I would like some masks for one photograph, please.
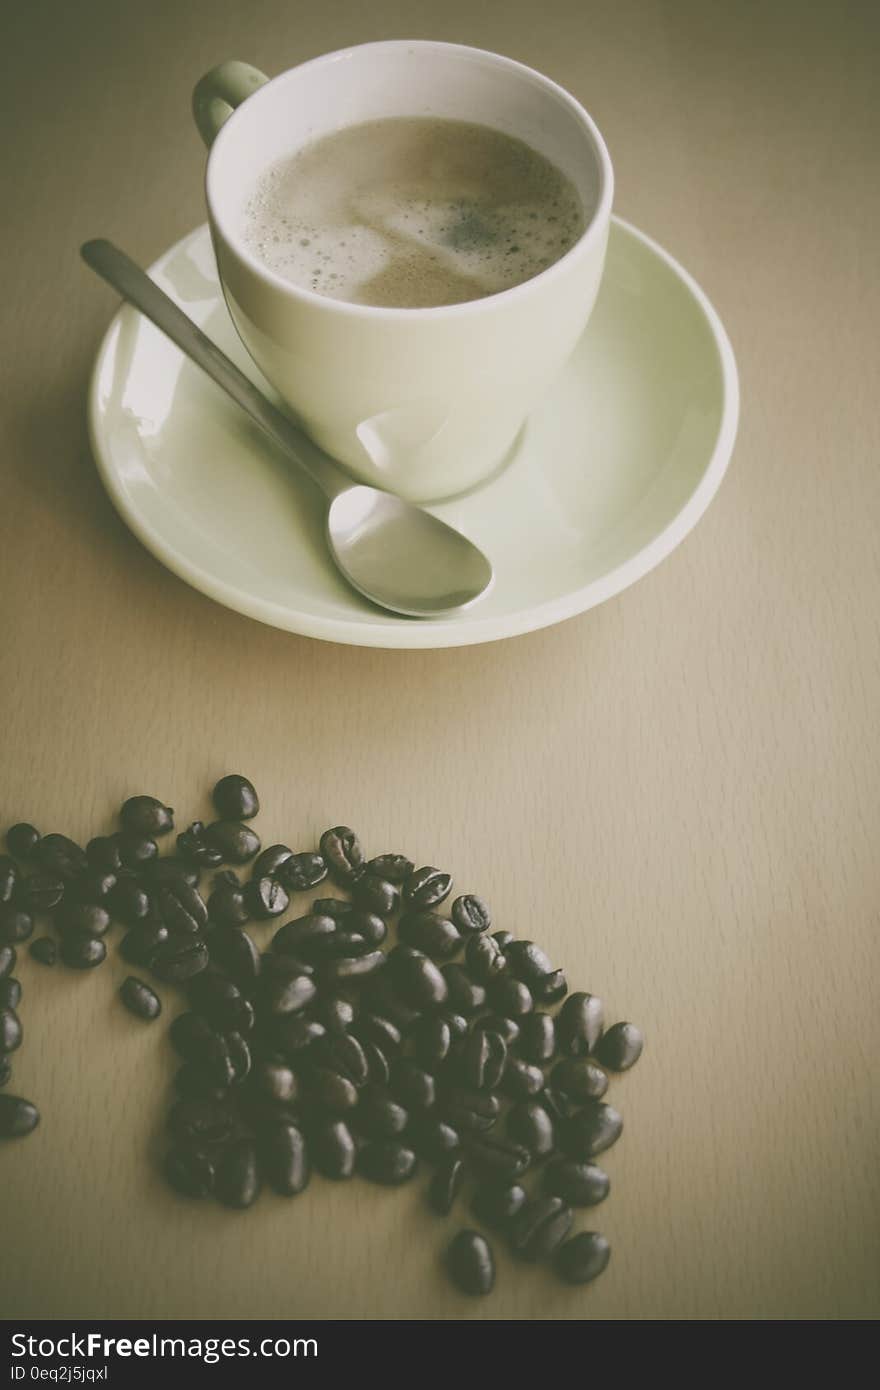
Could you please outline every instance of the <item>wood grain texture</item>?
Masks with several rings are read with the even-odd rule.
[[[865,3],[545,0],[539,14],[524,0],[382,0],[291,7],[285,0],[157,0],[149,6],[34,0],[8,15],[0,91],[16,185],[2,217],[3,312],[2,767],[0,817],[85,836],[111,825],[114,808],[132,791],[155,791],[192,818],[222,771],[245,770],[262,792],[261,835],[307,845],[338,820],[358,826],[371,852],[394,848],[445,867],[492,902],[499,925],[540,938],[575,981],[647,1031],[641,1064],[612,1088],[627,1128],[608,1160],[613,1194],[587,1221],[612,1240],[613,1263],[595,1286],[576,1291],[501,1257],[496,1296],[476,1306],[448,1288],[437,1260],[465,1213],[441,1223],[426,1210],[422,1185],[395,1193],[317,1182],[296,1202],[265,1196],[250,1214],[184,1204],[165,1191],[151,1165],[173,1062],[162,1032],[131,1019],[115,999],[121,961],[84,978],[22,962],[24,1042],[12,1087],[38,1101],[44,1120],[35,1136],[0,1150],[2,1233],[0,1308],[9,1317],[861,1318],[878,1316],[878,917],[880,500],[876,383],[878,181],[877,6]],[[729,330],[742,374],[743,422],[730,474],[704,521],[670,560],[619,599],[551,630],[482,648],[422,653],[348,649],[283,635],[219,608],[164,571],[130,536],[105,499],[89,455],[84,422],[86,376],[115,301],[77,261],[81,240],[107,234],[145,264],[202,219],[200,146],[187,114],[192,82],[221,58],[239,56],[273,72],[346,43],[408,35],[462,41],[520,57],[571,88],[598,119],[617,167],[617,210],[668,247],[708,290]]]

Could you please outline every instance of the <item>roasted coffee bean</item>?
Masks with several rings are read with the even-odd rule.
[[[510,1110],[506,1119],[507,1134],[514,1140],[527,1148],[534,1158],[544,1158],[555,1150],[555,1136],[553,1122],[547,1111],[535,1099],[515,1104]]]
[[[492,1128],[496,1122],[500,1108],[499,1101],[494,1094],[472,1090],[462,1087],[452,1087],[444,1094],[441,1105],[442,1116],[461,1134],[482,1133]]]
[[[306,960],[314,958],[319,954],[321,941],[335,937],[340,928],[336,920],[328,916],[310,914],[290,921],[281,926],[272,938],[272,951],[278,953],[295,955]]]
[[[174,1137],[182,1144],[212,1148],[228,1143],[236,1134],[236,1122],[232,1111],[223,1103],[205,1100],[181,1099],[171,1109],[168,1122]]]
[[[511,1223],[509,1234],[510,1247],[514,1254],[527,1261],[535,1261],[551,1257],[569,1234],[573,1221],[571,1208],[558,1197],[546,1196],[527,1202]]]
[[[80,846],[64,835],[54,833],[45,836],[41,839],[37,848],[37,858],[43,870],[66,881],[77,877],[87,869],[88,863],[85,853]]]
[[[262,1188],[255,1145],[252,1139],[240,1138],[229,1144],[222,1152],[216,1164],[214,1183],[214,1195],[224,1205],[237,1209],[249,1208],[257,1199]]]
[[[346,1077],[358,1088],[366,1084],[368,1077],[368,1063],[363,1047],[356,1037],[345,1034],[331,1036],[327,1036],[317,1049],[322,1064],[331,1067]]]
[[[178,936],[171,936],[157,947],[151,959],[150,968],[157,977],[165,982],[176,983],[187,980],[207,968],[209,961],[208,948],[202,940],[189,935],[184,937]]]
[[[495,1179],[509,1183],[526,1172],[531,1162],[530,1150],[515,1142],[490,1134],[480,1132],[464,1135],[463,1142],[467,1158],[473,1167],[487,1180]]]
[[[266,875],[273,876],[278,875],[281,866],[292,857],[293,852],[288,846],[281,844],[274,844],[262,850],[255,860],[252,867],[252,879],[258,879]]]
[[[475,1230],[465,1229],[457,1234],[447,1251],[447,1264],[451,1280],[460,1291],[470,1296],[485,1296],[491,1292],[495,1281],[495,1267],[493,1253],[489,1242]]]
[[[520,1034],[516,1044],[521,1056],[531,1063],[544,1064],[553,1058],[555,1051],[555,1027],[553,1017],[543,1012],[534,1012],[520,1020]]]
[[[371,953],[370,943],[359,933],[347,930],[338,926],[335,931],[314,940],[310,947],[309,958],[317,964],[328,961],[346,960],[363,956]]]
[[[0,904],[6,904],[12,901],[13,896],[19,877],[18,866],[12,858],[4,855],[0,855]]]
[[[487,1182],[479,1185],[474,1193],[471,1204],[472,1210],[484,1224],[495,1230],[507,1231],[511,1223],[526,1204],[527,1194],[524,1188],[517,1184],[510,1184]]]
[[[0,1054],[8,1054],[18,1049],[21,1045],[23,1034],[21,1023],[15,1010],[14,1006],[4,1006],[0,999]],[[11,978],[8,976],[4,984],[8,986]]]
[[[249,921],[251,916],[243,889],[238,884],[224,880],[217,883],[210,894],[207,903],[208,912],[210,921],[219,927],[242,927]]]
[[[389,972],[381,970],[370,980],[366,995],[367,1006],[373,1013],[387,1018],[403,1033],[408,1032],[420,1016],[422,1011],[403,1000],[392,980]]]
[[[215,1165],[210,1155],[202,1150],[188,1147],[175,1147],[168,1152],[164,1161],[163,1170],[167,1181],[174,1190],[185,1196],[204,1200],[213,1193]]]
[[[414,1026],[412,1036],[415,1055],[420,1064],[429,1070],[434,1070],[449,1057],[452,1044],[452,1034],[448,1023],[437,1015],[425,1015]]]
[[[490,984],[488,994],[490,1004],[500,1015],[515,1019],[521,1019],[532,1011],[533,1005],[533,997],[527,985],[509,975],[503,975]]]
[[[390,1064],[384,1051],[375,1044],[368,1040],[362,1043],[367,1064],[368,1085],[387,1087],[390,1081]]]
[[[229,1082],[219,1080],[216,1073],[202,1068],[193,1063],[186,1063],[176,1071],[174,1079],[175,1090],[181,1098],[219,1102],[226,1099],[229,1089]]]
[[[435,907],[444,901],[451,891],[452,879],[450,875],[431,866],[423,866],[409,875],[403,886],[403,895],[406,902],[414,908],[423,909]]]
[[[209,968],[195,977],[189,987],[189,997],[193,1007],[209,1021],[212,1026],[221,1032],[236,1032],[247,1035],[253,1028],[255,1017],[253,1005],[241,992],[236,984],[224,976]]]
[[[262,1170],[270,1186],[282,1196],[295,1196],[306,1189],[311,1175],[311,1168],[305,1136],[300,1128],[291,1122],[268,1127],[260,1143],[260,1157]]]
[[[123,1003],[128,1010],[136,1016],[146,1021],[153,1021],[161,1014],[161,1001],[154,991],[144,982],[133,976],[128,976],[120,988],[119,993]]]
[[[381,1088],[371,1087],[362,1094],[355,1119],[359,1130],[367,1137],[373,1139],[381,1139],[392,1138],[403,1133],[408,1124],[409,1114],[405,1108],[393,1099],[389,1092]]]
[[[234,1079],[235,1071],[229,1052],[227,1039],[210,1026],[207,1021],[192,1013],[183,1013],[174,1018],[169,1031],[169,1038],[175,1050],[202,1078],[202,1092],[205,1087],[227,1089]],[[189,1091],[194,1092],[199,1088],[192,1086]]]
[[[486,932],[491,925],[491,915],[489,907],[485,900],[477,895],[469,894],[457,897],[452,904],[451,912],[452,920],[462,934],[467,935]]]
[[[208,826],[205,831],[205,839],[220,850],[224,864],[243,864],[254,858],[261,848],[260,838],[252,828],[234,820],[219,820]]]
[[[120,812],[120,819],[123,829],[137,835],[148,837],[160,836],[171,831],[174,825],[173,809],[165,806],[162,802],[151,796],[139,795],[130,798],[124,802]]]
[[[275,1104],[286,1105],[294,1102],[298,1099],[299,1089],[296,1074],[286,1062],[278,1057],[268,1057],[257,1060],[252,1067],[250,1085],[253,1093]]]
[[[601,1099],[608,1087],[608,1077],[604,1070],[590,1058],[570,1057],[564,1059],[555,1066],[551,1074],[551,1083],[554,1089],[561,1092],[578,1102]]]
[[[416,1112],[430,1109],[436,1102],[436,1085],[434,1077],[410,1058],[395,1058],[391,1064],[391,1091],[395,1098],[409,1111]]]
[[[490,1031],[499,1034],[509,1048],[515,1043],[519,1035],[519,1024],[516,1020],[497,1014],[488,1014],[476,1020],[474,1027],[474,1031]]]
[[[600,1153],[611,1147],[619,1137],[623,1128],[623,1119],[615,1108],[601,1101],[588,1101],[567,1123],[560,1133],[559,1140],[560,1146],[569,1156],[583,1161]]]
[[[399,1050],[402,1044],[402,1035],[400,1030],[392,1020],[382,1015],[370,1012],[361,1012],[351,1030],[363,1041],[369,1041],[381,1048],[384,1052],[394,1054]]]
[[[63,937],[60,948],[60,958],[67,967],[77,969],[88,969],[98,967],[106,959],[106,945],[101,938],[78,932],[69,932]]]
[[[448,991],[446,980],[434,962],[422,952],[406,946],[397,946],[388,955],[387,960],[394,984],[405,1002],[422,1009],[442,1006],[447,1001]]]
[[[13,976],[9,975],[0,980],[0,1008],[17,1009],[22,996],[22,988],[19,980]]]
[[[196,933],[202,931],[208,926],[209,910],[197,887],[181,881],[159,886],[157,892],[157,906],[159,915],[172,933]]]
[[[358,1154],[357,1163],[358,1171],[370,1181],[387,1186],[398,1186],[414,1177],[418,1167],[418,1160],[414,1151],[398,1141],[392,1140],[369,1141]]]
[[[407,1134],[409,1142],[420,1157],[429,1163],[441,1163],[451,1154],[457,1152],[461,1147],[461,1139],[458,1129],[446,1120],[439,1117],[434,1110],[417,1114],[411,1118]]]
[[[368,952],[356,957],[329,960],[322,964],[320,972],[322,984],[331,989],[346,983],[355,983],[371,977],[382,970],[386,962],[386,958],[382,950]]]
[[[250,820],[259,813],[259,799],[253,784],[244,776],[237,774],[228,774],[218,781],[212,790],[212,800],[220,818],[227,821]]]
[[[533,942],[528,940],[513,940],[505,948],[505,954],[510,972],[516,978],[529,986],[553,972],[552,963],[544,951]]]
[[[347,1000],[341,997],[325,996],[317,998],[312,1009],[313,1014],[324,1026],[329,1034],[345,1034],[355,1021],[355,1010],[353,1005]]]
[[[245,902],[251,916],[258,920],[265,920],[276,917],[286,911],[289,904],[289,896],[285,887],[271,876],[265,875],[258,879],[253,879],[244,890]]]
[[[12,1074],[12,1068],[8,1059],[5,1055],[0,1057],[0,1089],[7,1085],[11,1078]]]
[[[461,1013],[455,1012],[451,1009],[445,1009],[432,1016],[448,1025],[450,1031],[452,1044],[462,1041],[468,1035],[469,1027],[468,1021]]]
[[[22,821],[12,826],[7,830],[5,838],[7,847],[12,855],[19,860],[26,860],[34,854],[40,842],[40,834],[33,825]]]
[[[499,1084],[507,1063],[507,1047],[502,1037],[496,1032],[474,1030],[463,1044],[456,1060],[458,1073],[464,1086],[479,1090],[483,1089],[492,1090]]]
[[[393,883],[369,874],[365,873],[352,885],[352,897],[360,909],[388,918],[400,907],[400,889]]]
[[[328,874],[327,865],[320,854],[303,852],[291,855],[280,867],[277,872],[279,880],[290,892],[300,892],[310,890],[325,880]]]
[[[503,951],[515,938],[511,932],[504,930],[499,930],[492,933],[493,938]]]
[[[323,1024],[314,1019],[295,1014],[281,1016],[274,1020],[272,1026],[272,1034],[276,1044],[285,1054],[301,1054],[327,1035]]]
[[[62,901],[65,891],[65,882],[57,874],[39,871],[18,880],[16,895],[16,902],[19,908],[29,914],[34,914],[50,912]]]
[[[261,970],[261,957],[251,936],[245,931],[235,926],[227,927],[220,926],[211,933],[209,945],[211,963],[231,977],[245,994],[249,994],[255,987]]]
[[[344,1121],[336,1119],[319,1119],[312,1124],[308,1137],[310,1153],[315,1169],[324,1176],[334,1180],[350,1179],[354,1174],[357,1151],[354,1139],[348,1126]]]
[[[109,871],[91,868],[86,873],[67,885],[64,900],[64,907],[74,902],[81,904],[95,903],[106,906],[118,881],[117,873]]]
[[[234,1031],[225,1035],[225,1040],[228,1048],[230,1061],[233,1071],[232,1085],[240,1085],[250,1074],[252,1063],[251,1051],[247,1041],[241,1034]]]
[[[606,1238],[597,1232],[580,1232],[560,1246],[554,1258],[554,1268],[559,1277],[569,1284],[578,1285],[588,1283],[602,1273],[610,1260],[610,1246]]]
[[[596,1205],[605,1199],[610,1189],[610,1180],[605,1171],[595,1164],[557,1157],[544,1169],[543,1184],[545,1191],[561,1198],[571,1206],[586,1207]]]
[[[465,963],[468,971],[474,980],[483,985],[488,985],[506,972],[508,967],[504,953],[492,936],[481,934],[470,937],[467,941],[465,949]]]
[[[108,931],[111,919],[108,911],[98,903],[78,903],[65,900],[55,915],[55,924],[62,933],[75,932],[84,933],[94,936],[102,936]]]
[[[372,876],[399,886],[411,875],[414,869],[414,864],[403,855],[393,854],[384,854],[371,859],[366,866],[366,872]]]
[[[586,1056],[594,1050],[602,1034],[604,1023],[604,1007],[601,999],[588,993],[578,992],[569,996],[556,1017],[556,1030],[558,1051],[565,1056]]]
[[[145,867],[143,875],[145,881],[151,889],[157,889],[163,886],[185,883],[196,889],[200,877],[198,869],[175,856],[167,856],[154,860]]]
[[[567,979],[561,969],[553,972],[547,976],[543,977],[532,985],[533,996],[537,1002],[550,1005],[557,1003],[565,997],[568,991]]]
[[[298,974],[314,977],[316,968],[311,964],[291,955],[279,954],[269,951],[262,954],[260,958],[260,978],[278,977],[286,979]]]
[[[148,836],[139,835],[126,831],[121,831],[117,837],[122,865],[138,873],[158,857],[158,846],[155,840]]]
[[[357,908],[341,920],[337,919],[341,929],[359,934],[373,947],[379,946],[386,940],[388,933],[388,926],[380,915]]]
[[[451,1210],[465,1178],[465,1164],[454,1152],[449,1154],[442,1161],[431,1178],[428,1189],[428,1203],[439,1215],[447,1215]]]
[[[147,890],[133,877],[125,875],[119,877],[109,897],[108,906],[113,917],[127,926],[133,927],[149,918],[153,908],[153,901]]]
[[[117,874],[125,867],[123,863],[120,840],[118,835],[96,837],[87,842],[86,853],[88,862],[95,870]]]
[[[194,821],[186,830],[177,836],[177,849],[179,856],[187,862],[199,867],[215,867],[223,862],[223,853],[220,847],[206,837],[206,827],[202,821]]]
[[[38,1109],[32,1102],[20,1097],[5,1094],[0,1096],[0,1139],[23,1137],[32,1132],[39,1122],[40,1117]]]
[[[442,972],[447,982],[449,1008],[461,1014],[468,1015],[475,1013],[485,1007],[487,994],[486,987],[472,980],[466,969],[458,963],[442,966]]]
[[[338,921],[355,911],[354,905],[348,899],[326,898],[321,898],[313,901],[311,909],[311,915],[328,916]]]
[[[544,1074],[542,1069],[508,1053],[507,1063],[502,1081],[502,1090],[515,1101],[531,1099],[539,1094],[544,1086]]]
[[[55,964],[57,957],[57,942],[51,937],[41,937],[31,942],[29,949],[31,956],[41,964],[50,966]]]
[[[147,920],[130,929],[121,940],[119,949],[125,960],[134,965],[145,967],[149,966],[158,947],[169,939],[169,931],[162,922]]]
[[[463,942],[457,927],[448,919],[428,910],[406,913],[401,917],[398,927],[399,940],[406,945],[415,948],[424,953],[442,960],[447,960],[461,949]]]
[[[271,975],[263,972],[260,983],[260,1008],[273,1017],[300,1012],[316,997],[316,985],[310,975],[302,973],[298,962],[277,956]],[[283,971],[280,967],[283,963],[291,966],[289,972]]]
[[[33,919],[30,913],[12,903],[0,905],[0,943],[11,944],[25,941],[33,934]]]
[[[546,1084],[540,1098],[541,1102],[552,1118],[555,1124],[559,1125],[571,1119],[577,1112],[581,1103],[550,1084]]]
[[[10,943],[4,943],[0,942],[0,979],[6,977],[14,970],[17,959],[17,953],[14,946]]]
[[[596,1058],[604,1066],[615,1072],[622,1072],[633,1066],[640,1056],[644,1045],[644,1036],[635,1024],[627,1022],[616,1023],[606,1031],[597,1045],[595,1051]]]
[[[357,835],[349,827],[338,826],[324,832],[320,839],[320,852],[333,880],[344,887],[355,882],[364,871],[364,854]]]

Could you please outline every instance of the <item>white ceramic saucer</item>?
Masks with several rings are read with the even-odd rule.
[[[111,499],[133,532],[160,561],[184,580],[222,604],[281,629],[337,642],[386,647],[440,647],[485,642],[541,628],[586,610],[623,590],[669,555],[698,521],[720,484],[732,450],[739,410],[735,359],[721,322],[700,288],[670,256],[637,230],[615,218],[600,295],[584,337],[565,373],[528,424],[506,470],[471,494],[431,508],[483,547],[495,567],[496,583],[488,597],[458,617],[436,621],[397,619],[366,604],[340,580],[324,549],[321,502],[231,401],[142,316],[126,305],[113,319],[96,360],[90,396],[90,427],[97,465]],[[202,226],[169,250],[151,269],[152,276],[233,359],[270,393],[237,338],[219,289],[208,230]]]

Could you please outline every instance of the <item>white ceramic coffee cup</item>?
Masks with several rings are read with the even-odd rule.
[[[209,219],[223,292],[235,325],[253,359],[312,438],[364,481],[422,502],[455,495],[486,478],[506,459],[527,416],[559,373],[581,335],[595,301],[604,263],[613,192],[613,172],[606,146],[591,117],[571,95],[544,76],[508,58],[468,47],[428,41],[393,41],[368,44],[318,57],[271,80],[243,63],[225,63],[205,76],[193,92],[194,115],[210,149],[206,179]],[[485,124],[526,141],[560,168],[595,210],[578,242],[556,263],[530,280],[493,296],[447,307],[400,309],[347,304],[293,285],[259,262],[243,239],[244,207],[261,170],[314,140],[342,127],[391,116],[435,116]]]

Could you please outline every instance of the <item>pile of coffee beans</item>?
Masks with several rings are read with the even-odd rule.
[[[314,1172],[336,1182],[361,1177],[389,1187],[406,1183],[428,1165],[427,1202],[441,1216],[466,1199],[473,1217],[524,1262],[548,1261],[567,1283],[587,1283],[606,1268],[611,1249],[593,1230],[571,1236],[575,1209],[595,1206],[609,1194],[609,1177],[595,1161],[622,1134],[622,1115],[605,1100],[610,1074],[631,1068],[642,1052],[643,1036],[631,1022],[605,1028],[603,1002],[591,993],[569,993],[566,978],[537,944],[493,927],[488,903],[471,893],[454,896],[451,874],[388,852],[368,860],[356,834],[344,825],[325,831],[316,850],[295,851],[282,843],[263,848],[251,822],[260,809],[258,795],[247,777],[223,777],[212,791],[217,820],[193,823],[176,835],[176,852],[160,856],[159,841],[174,830],[174,811],[153,796],[133,796],[121,807],[119,830],[85,845],[20,822],[6,833],[8,855],[0,856],[0,1089],[11,1079],[11,1056],[22,1042],[15,949],[33,936],[36,917],[49,921],[54,934],[31,939],[30,954],[42,964],[89,970],[104,962],[112,922],[125,929],[118,948],[134,971],[120,987],[121,1002],[139,1019],[152,1022],[162,1014],[161,985],[178,987],[187,1003],[170,1023],[170,1039],[179,1059],[169,1111],[164,1176],[177,1193],[243,1209],[255,1203],[264,1185],[289,1198],[303,1192]],[[446,1261],[452,1282],[467,1294],[487,1294],[495,1283],[495,1256],[486,1235],[465,1227],[448,1246]],[[40,1121],[36,1107],[24,1098],[0,1093],[0,1138],[26,1135]],[[251,924],[280,919],[267,949],[258,949]],[[291,896],[321,889],[305,913],[289,917]]]

